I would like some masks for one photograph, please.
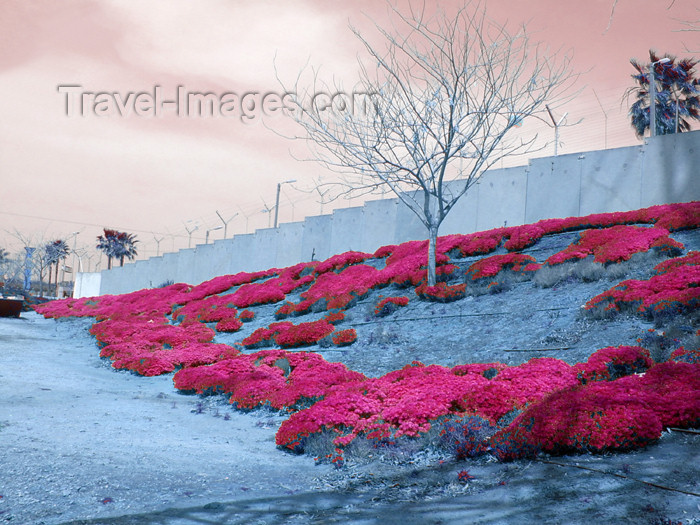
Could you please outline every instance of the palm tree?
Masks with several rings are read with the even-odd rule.
[[[65,259],[69,253],[69,247],[65,241],[60,239],[47,243],[44,247],[44,256],[49,268],[49,289],[51,285],[51,266],[55,263],[55,275],[56,295],[58,295],[58,273],[60,261]]]
[[[656,135],[675,133],[689,131],[691,126],[689,119],[700,120],[700,79],[694,77],[694,68],[698,61],[694,59],[677,59],[672,56],[660,57],[650,49],[650,64],[642,64],[633,58],[630,62],[637,71],[632,77],[638,85],[627,90],[626,96],[635,95],[637,99],[630,108],[631,122],[637,136],[641,139],[650,127],[650,100],[649,96],[651,69],[653,63],[653,75],[655,80],[656,128]],[[660,62],[665,58],[669,59],[664,62]]]
[[[108,269],[112,269],[112,258],[119,258],[120,262],[120,266],[123,266],[125,258],[133,260],[137,254],[135,244],[139,241],[134,237],[136,235],[104,228],[104,234],[97,237],[98,243],[96,248],[104,252],[108,259]]]

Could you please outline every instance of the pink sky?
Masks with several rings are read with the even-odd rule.
[[[297,184],[283,186],[279,222],[297,221],[321,211],[316,196],[298,190],[311,187],[313,179],[330,176],[320,166],[295,160],[289,153],[299,147],[278,136],[258,120],[246,124],[235,118],[175,117],[174,112],[157,116],[65,115],[65,96],[56,89],[60,85],[80,85],[83,91],[121,93],[149,91],[160,85],[165,98],[171,98],[179,84],[189,91],[282,92],[274,72],[291,81],[306,63],[320,67],[323,78],[339,77],[352,84],[357,69],[356,54],[362,50],[348,29],[348,21],[371,33],[372,20],[383,21],[387,11],[383,2],[295,1],[173,0],[129,2],[114,0],[16,0],[0,3],[0,223],[0,246],[14,253],[23,245],[7,232],[18,231],[37,242],[63,238],[94,255],[95,238],[104,226],[138,234],[140,258],[155,255],[159,238],[161,253],[188,246],[186,227],[198,226],[192,244],[204,242],[205,230],[221,225],[216,209],[227,219],[238,213],[228,227],[228,236],[268,226],[268,215],[262,212],[264,206],[273,207],[277,182],[296,178]],[[558,113],[568,112],[567,123],[582,122],[562,130],[560,154],[603,148],[605,144],[605,116],[594,95],[594,88],[608,116],[607,147],[638,144],[627,118],[623,94],[631,84],[629,58],[646,59],[649,48],[687,57],[686,47],[700,49],[700,33],[678,32],[684,20],[700,19],[695,0],[619,0],[610,28],[606,31],[614,0],[487,0],[490,15],[513,24],[526,22],[534,40],[573,51],[581,93]],[[361,203],[340,201],[324,207],[324,211]],[[553,140],[553,131],[544,128],[544,139]],[[209,239],[221,239],[224,230],[216,230]],[[99,258],[90,259],[91,270]],[[538,155],[552,154],[552,147]]]

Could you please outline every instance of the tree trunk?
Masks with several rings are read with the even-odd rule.
[[[429,228],[428,261],[428,285],[433,287],[436,283],[436,244],[437,240],[438,226],[431,224]]]
[[[124,256],[121,256],[120,259],[120,267],[123,267],[124,261]]]
[[[109,271],[112,267],[112,257],[110,256],[108,256],[108,269]]]
[[[59,291],[59,283],[58,278],[59,266],[60,260],[55,263],[56,264],[55,277],[55,295],[58,299]]]

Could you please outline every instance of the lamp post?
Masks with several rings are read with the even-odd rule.
[[[650,77],[649,81],[650,87],[649,94],[650,92],[650,137],[656,136],[656,90],[655,67],[658,64],[662,64],[670,62],[670,58],[666,57],[654,62],[652,62],[650,66]]]
[[[278,220],[279,202],[280,196],[281,186],[286,183],[293,183],[297,181],[293,179],[289,180],[278,183],[277,185],[276,200],[275,209],[274,228],[278,228]]]
[[[216,226],[216,227],[209,229],[206,230],[205,240],[205,244],[208,244],[209,235],[211,231],[214,231],[219,230],[223,228],[223,226]]]

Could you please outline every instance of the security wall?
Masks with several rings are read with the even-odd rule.
[[[526,166],[488,171],[461,199],[442,224],[439,234],[468,233],[499,227],[531,223],[542,219],[637,209],[659,204],[700,200],[700,130],[695,132],[655,137],[637,146],[534,159]],[[85,285],[76,289],[76,295],[117,294],[160,285],[168,281],[196,284],[219,275],[289,266],[299,262],[325,259],[334,254],[350,250],[372,252],[380,246],[427,238],[425,229],[416,216],[400,203],[397,198],[366,202],[364,206],[335,210],[332,214],[309,217],[303,222],[283,224],[277,229],[269,228],[204,245],[102,271],[100,277],[78,277]]]

